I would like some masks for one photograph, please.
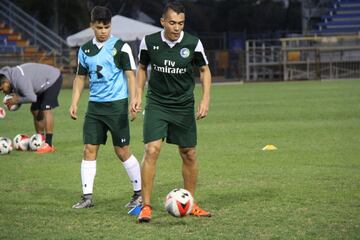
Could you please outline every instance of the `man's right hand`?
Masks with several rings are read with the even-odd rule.
[[[74,120],[78,119],[77,118],[77,106],[71,105],[69,111],[70,117]]]

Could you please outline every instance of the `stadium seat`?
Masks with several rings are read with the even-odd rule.
[[[8,65],[17,65],[26,62],[31,62],[46,63],[60,68],[70,64],[69,54],[70,50],[65,40],[56,33],[37,20],[37,17],[32,16],[15,4],[18,1],[4,0],[0,0],[0,67]]]
[[[328,14],[323,16],[320,23],[318,23],[318,30],[315,32],[319,35],[326,35],[330,34],[334,35],[351,34],[356,34],[360,33],[360,0],[336,0],[333,5]]]
[[[5,39],[6,40],[0,41],[0,46],[17,46],[17,42],[15,41],[9,41]]]
[[[5,27],[1,27],[3,28],[0,28],[0,34],[12,34],[13,33],[13,29]]]
[[[29,58],[29,60],[43,58],[43,53],[38,51],[38,47],[30,45],[30,41],[22,38],[22,35],[16,32],[11,28],[7,26],[6,22],[0,20],[0,53],[2,59],[15,59],[21,57]],[[21,54],[21,56],[18,55]]]

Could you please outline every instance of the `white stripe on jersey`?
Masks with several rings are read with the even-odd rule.
[[[200,52],[202,55],[207,65],[208,65],[208,61],[206,56],[205,53],[203,46],[200,40],[199,40],[196,47],[194,51],[196,52]]]
[[[129,56],[131,68],[132,70],[136,70],[136,67],[134,59],[131,48],[130,47],[127,43],[125,43],[122,48],[121,51],[127,53]]]
[[[139,49],[138,58],[139,60],[140,58],[140,56],[141,50],[148,50],[145,40],[145,36],[141,41]]]
[[[79,70],[80,60],[78,58],[77,63],[76,75],[78,75]]]
[[[23,77],[24,75],[24,71],[23,70],[20,66],[16,66],[20,71],[22,75]]]

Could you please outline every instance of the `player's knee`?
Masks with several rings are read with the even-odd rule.
[[[183,158],[196,161],[196,152],[195,148],[180,148],[179,151]]]
[[[116,154],[119,158],[120,160],[124,162],[125,161],[130,158],[131,154],[130,149],[128,146],[120,147],[116,146],[115,145],[114,150]]]
[[[96,159],[97,152],[97,148],[89,145],[85,145],[84,148],[84,159],[91,160]]]
[[[145,154],[151,159],[156,159],[158,156],[160,152],[160,147],[155,145],[146,145],[145,150]]]
[[[33,111],[32,113],[35,121],[42,121],[44,119],[44,115],[43,111],[39,110],[37,111]]]

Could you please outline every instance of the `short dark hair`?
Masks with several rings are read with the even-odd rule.
[[[91,11],[91,23],[99,22],[105,24],[107,24],[111,22],[112,14],[110,10],[106,7],[102,6],[95,6]]]
[[[3,81],[7,80],[7,78],[4,74],[0,74],[0,86],[3,82]]]
[[[184,5],[177,1],[169,1],[166,5],[163,10],[163,15],[164,17],[169,9],[171,9],[172,10],[178,14],[183,13],[185,14],[185,9]]]

